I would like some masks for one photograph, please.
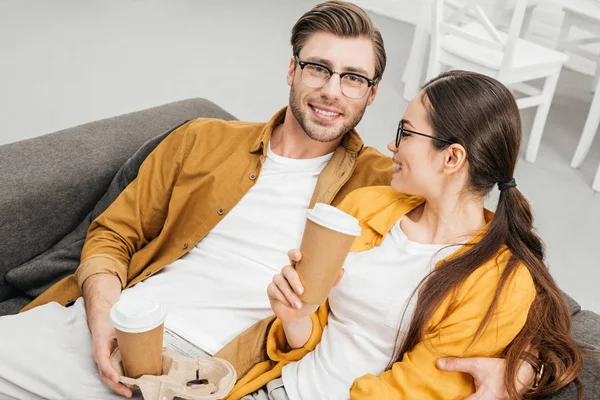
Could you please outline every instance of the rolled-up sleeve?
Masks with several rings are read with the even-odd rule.
[[[81,255],[81,262],[74,276],[80,288],[87,278],[97,273],[112,273],[120,278],[123,289],[127,283],[127,271],[132,255],[159,234],[165,222],[171,194],[179,172],[188,151],[186,135],[190,122],[175,130],[163,140],[141,165],[137,177],[125,189],[109,207],[109,208],[91,223]]]

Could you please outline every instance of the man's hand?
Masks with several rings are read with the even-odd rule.
[[[438,368],[447,371],[462,372],[470,374],[473,377],[476,388],[476,392],[465,400],[484,400],[493,399],[502,400],[509,399],[507,391],[504,382],[506,367],[506,360],[497,358],[442,358],[437,361]],[[524,394],[533,383],[535,375],[534,369],[526,362],[523,361],[518,371],[515,384],[518,392]]]
[[[100,380],[118,394],[129,398],[133,395],[131,389],[119,383],[119,374],[112,366],[110,359],[111,352],[116,348],[116,332],[110,321],[110,310],[117,301],[120,295],[121,289],[121,282],[117,276],[110,274],[98,274],[91,276],[85,280],[82,290],[84,298],[89,329],[92,337],[93,355],[94,360],[98,366]]]

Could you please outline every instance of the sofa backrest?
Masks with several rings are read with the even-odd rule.
[[[0,146],[0,302],[15,295],[14,290],[4,280],[5,273],[45,251],[74,229],[102,196],[119,168],[144,142],[187,120],[203,117],[233,119],[232,115],[209,101],[197,98],[185,100],[120,116],[89,123],[32,139]]]

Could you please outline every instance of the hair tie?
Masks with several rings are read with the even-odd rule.
[[[498,183],[498,189],[501,191],[511,188],[515,187],[517,186],[516,182],[514,178],[513,177],[510,181],[501,183]]]

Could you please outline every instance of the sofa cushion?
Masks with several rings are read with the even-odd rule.
[[[189,99],[87,124],[36,138],[0,146],[0,186],[2,190],[0,201],[0,302],[18,295],[24,295],[6,281],[5,276],[7,272],[51,248],[80,224],[104,194],[119,168],[143,143],[182,122],[200,117],[220,118],[229,120],[235,118],[218,106],[204,99]],[[36,278],[33,288],[26,285],[28,293],[35,296],[41,288],[40,283]]]
[[[575,315],[581,311],[581,307],[577,301],[576,301],[566,293],[562,292],[568,306],[570,310],[571,315]]]
[[[73,273],[79,264],[81,253],[88,229],[91,222],[107,209],[125,188],[137,175],[140,166],[145,159],[166,136],[183,124],[183,123],[145,142],[132,157],[127,160],[114,177],[107,191],[94,208],[75,229],[47,251],[20,266],[13,269],[6,274],[6,280],[13,286],[32,298],[36,297],[53,284],[64,277]]]

